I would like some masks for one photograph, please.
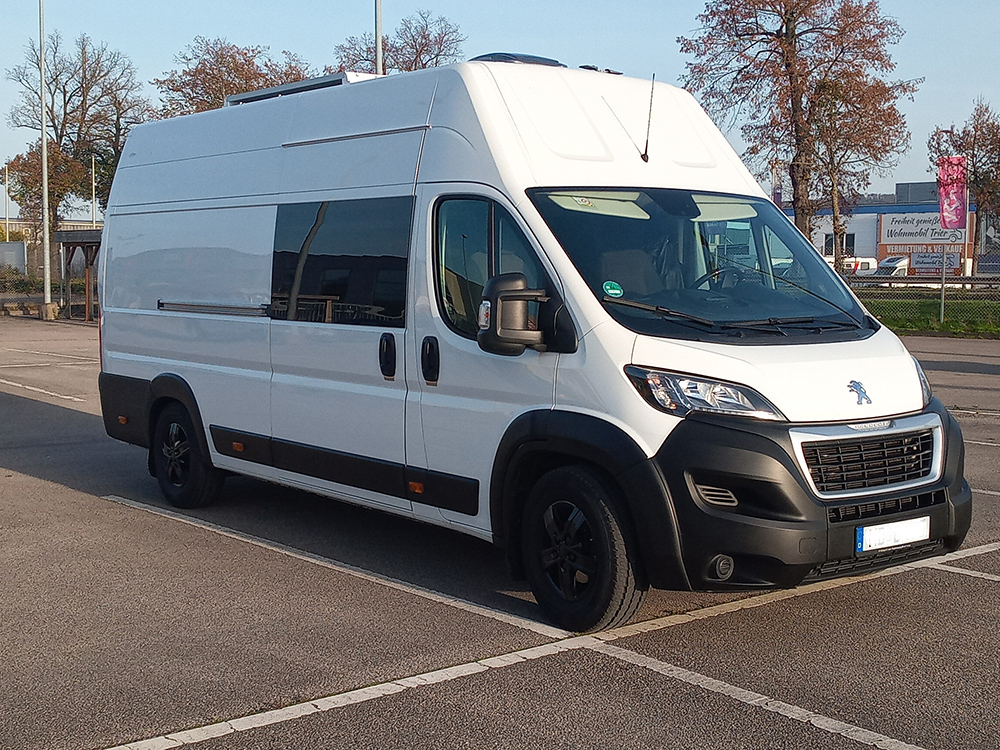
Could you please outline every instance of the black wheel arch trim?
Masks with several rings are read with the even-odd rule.
[[[149,445],[152,445],[152,431],[155,425],[155,420],[161,406],[164,402],[172,400],[180,403],[187,410],[199,439],[197,443],[201,457],[207,466],[213,466],[210,454],[209,445],[209,437],[203,423],[195,395],[189,384],[181,376],[171,373],[159,374],[152,380],[149,387],[150,395],[148,417]]]
[[[618,427],[597,417],[581,413],[557,410],[537,410],[521,414],[510,424],[497,449],[490,482],[490,511],[494,542],[507,551],[508,561],[515,571],[520,571],[520,551],[518,547],[518,518],[529,488],[522,485],[549,469],[566,464],[582,464],[596,466],[612,480],[623,497],[643,568],[650,585],[659,588],[687,590],[690,586],[683,566],[677,518],[667,484],[656,463],[647,456],[632,438]],[[546,456],[541,463],[533,462],[540,456]]]

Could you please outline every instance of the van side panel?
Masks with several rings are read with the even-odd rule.
[[[263,307],[269,300],[274,207],[112,215],[108,223],[103,259],[105,278],[115,280],[104,289],[103,329],[104,371],[150,381],[163,373],[172,373],[187,382],[196,396],[204,425],[217,423],[251,432],[269,433],[269,320],[263,316]],[[250,315],[257,308],[259,317],[162,310],[160,304],[179,305],[206,303],[244,308]]]

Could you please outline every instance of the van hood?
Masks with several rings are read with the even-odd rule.
[[[922,389],[914,361],[901,342],[889,329],[882,327],[866,340],[834,343],[747,346],[668,340],[640,335],[636,337],[632,359],[633,364],[710,378],[751,387],[765,397],[792,422],[817,422],[866,420],[920,411],[923,406]],[[852,384],[858,384],[871,402],[860,396]]]

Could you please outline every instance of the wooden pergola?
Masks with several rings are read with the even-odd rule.
[[[85,230],[71,230],[57,231],[53,233],[53,241],[60,243],[66,254],[65,266],[68,270],[76,252],[81,252],[84,258],[85,272],[85,321],[93,321],[93,286],[94,272],[100,247],[102,230],[98,229],[87,229]],[[71,286],[67,281],[67,304],[69,307],[71,296]]]

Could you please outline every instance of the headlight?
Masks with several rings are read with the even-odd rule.
[[[913,356],[913,361],[920,381],[922,392],[922,398],[923,406],[926,407],[929,403],[932,397],[932,389],[918,360]]]
[[[655,370],[630,365],[625,367],[625,372],[645,400],[662,411],[682,417],[693,411],[742,416],[760,419],[785,421],[784,415],[756,391],[746,386]]]

